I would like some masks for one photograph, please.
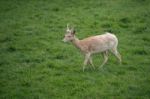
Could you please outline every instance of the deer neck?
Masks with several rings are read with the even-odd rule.
[[[78,48],[80,49],[80,41],[76,36],[73,41],[72,39],[73,46],[74,45]]]

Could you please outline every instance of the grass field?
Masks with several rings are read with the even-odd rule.
[[[150,99],[150,0],[0,0],[0,99]],[[89,36],[101,34],[107,31],[112,32],[119,38],[119,52],[122,54],[123,62],[121,66],[116,62],[116,58],[110,54],[108,63],[99,71],[98,68],[103,60],[101,54],[97,54],[93,56],[93,60],[96,67],[96,70],[92,70],[89,65],[83,73],[82,70],[82,65],[84,58],[79,51],[71,43],[63,43],[62,41],[67,23],[73,24],[77,32],[76,36],[82,39]]]

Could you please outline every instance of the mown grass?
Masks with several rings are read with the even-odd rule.
[[[39,1],[35,0],[1,0],[0,3],[0,98],[3,99],[77,99],[148,99],[150,98],[150,58],[150,18],[150,0],[98,0],[42,0]],[[85,71],[86,72],[82,72],[82,67],[83,57],[78,50],[69,43],[66,44],[61,41],[65,33],[66,23],[74,24],[77,32],[77,36],[81,39],[93,35],[103,34],[106,31],[113,32],[119,39],[119,50],[122,55],[123,59],[122,65],[119,65],[116,61],[115,57],[111,55],[108,63],[100,70],[92,70],[89,65]],[[99,54],[93,56],[94,63],[97,69],[99,67],[102,60],[102,58]]]

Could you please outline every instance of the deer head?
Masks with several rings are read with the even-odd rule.
[[[75,38],[75,32],[74,28],[72,28],[70,29],[68,24],[67,23],[66,33],[63,40],[65,42],[73,41]]]

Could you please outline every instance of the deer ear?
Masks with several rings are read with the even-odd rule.
[[[71,34],[73,34],[73,36],[76,32],[73,28]]]
[[[74,26],[72,26],[71,31],[72,34],[75,34],[76,32],[74,28]]]

